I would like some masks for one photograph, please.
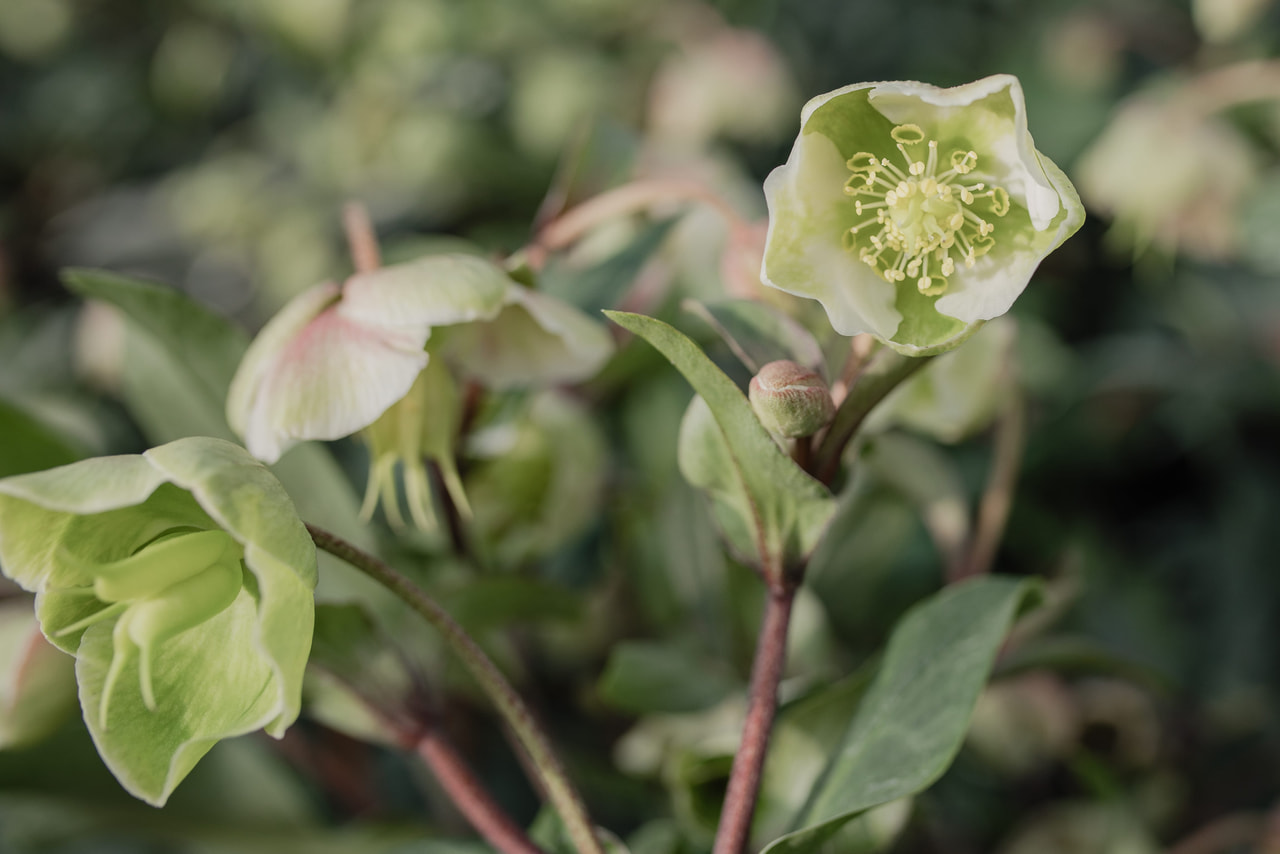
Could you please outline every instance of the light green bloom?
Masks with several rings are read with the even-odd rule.
[[[74,656],[83,716],[101,756],[124,788],[158,807],[216,741],[262,728],[279,738],[298,715],[302,680],[312,638],[316,560],[313,543],[279,481],[240,447],[218,439],[186,438],[139,455],[96,458],[41,472],[0,479],[0,562],[5,574],[36,595],[36,615],[48,641]]]
[[[1016,77],[1000,74],[948,90],[913,82],[855,84],[812,99],[802,111],[802,129],[786,164],[774,170],[764,184],[771,217],[761,276],[766,284],[822,303],[836,332],[846,335],[869,332],[906,355],[924,355],[955,347],[984,321],[1004,314],[1025,287],[1040,261],[1078,228],[1085,215],[1069,179],[1035,148],[1027,127],[1023,95]]]
[[[368,516],[380,499],[393,524],[403,524],[394,472],[402,469],[410,517],[422,529],[434,526],[425,461],[435,461],[456,504],[465,511],[467,504],[452,459],[461,406],[455,375],[498,389],[584,380],[594,374],[613,351],[605,328],[563,302],[515,283],[501,268],[477,256],[448,253],[352,276],[341,286],[322,284],[298,296],[264,327],[245,355],[228,394],[228,421],[256,457],[271,463],[300,439],[332,440],[363,431],[373,457],[364,510]]]

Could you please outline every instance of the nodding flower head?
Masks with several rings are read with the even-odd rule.
[[[454,464],[454,446],[461,409],[456,381],[465,378],[495,389],[583,380],[594,374],[613,351],[605,328],[565,303],[514,282],[500,267],[478,256],[448,253],[354,275],[341,286],[324,283],[297,296],[265,326],[246,353],[228,393],[227,419],[253,455],[272,463],[300,439],[332,440],[359,432],[370,445],[372,460],[364,510],[367,517],[380,502],[394,525],[404,524],[395,472],[402,472],[410,518],[422,529],[434,526],[426,462],[435,463],[453,500],[464,513],[467,505]]]
[[[853,85],[815,98],[803,109],[801,133],[786,164],[774,170],[764,185],[771,215],[761,280],[784,291],[820,300],[837,332],[847,335],[869,332],[907,355],[924,355],[956,347],[984,321],[1006,313],[1042,259],[1080,226],[1084,212],[1067,177],[1035,148],[1027,128],[1022,92],[1015,77],[999,75],[948,90],[910,82]]]
[[[218,439],[187,438],[136,456],[105,457],[0,480],[0,562],[6,575],[36,595],[36,614],[47,640],[76,659],[76,677],[84,719],[104,761],[130,793],[159,806],[216,741],[262,728],[279,738],[298,714],[314,619],[315,547],[278,480],[240,447]]]

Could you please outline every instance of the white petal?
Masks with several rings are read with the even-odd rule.
[[[246,350],[230,386],[227,397],[226,414],[229,425],[238,436],[245,437],[263,383],[274,367],[282,352],[293,338],[326,307],[338,298],[339,288],[330,282],[308,289],[290,301],[265,325]]]
[[[1037,234],[1031,246],[1016,252],[1011,257],[995,258],[989,255],[979,259],[974,268],[952,278],[952,289],[937,300],[935,307],[939,313],[970,323],[994,318],[1006,313],[1025,288],[1040,262],[1078,229],[1084,220],[1085,211],[1073,186],[1064,173],[1049,159],[1041,157],[1038,161],[1051,184],[1056,198],[1060,198],[1062,214],[1050,228]]]
[[[441,326],[494,317],[502,308],[510,279],[499,267],[480,257],[461,254],[442,254],[353,276],[344,285],[340,311],[344,317],[366,325],[390,328]]]
[[[448,339],[447,352],[459,369],[490,387],[499,389],[532,384],[546,384],[582,381],[594,375],[614,351],[612,341],[603,324],[594,321],[575,308],[553,297],[510,283],[507,295],[507,306],[494,320],[453,328]]]
[[[324,310],[287,344],[261,384],[244,437],[249,450],[260,459],[271,463],[299,439],[339,439],[367,426],[406,393],[428,359],[423,349],[429,332],[428,328],[407,326],[397,331],[362,325],[346,317],[340,302]]]
[[[850,174],[843,157],[830,139],[818,133],[801,133],[786,164],[772,171],[764,185],[770,216],[761,281],[789,293],[820,300],[835,330],[846,336],[868,331],[887,338],[893,335],[902,319],[894,306],[895,288],[842,246],[844,218],[838,212],[852,204],[843,188]]]

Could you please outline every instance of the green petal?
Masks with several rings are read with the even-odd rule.
[[[313,592],[317,579],[315,546],[283,487],[273,475],[238,446],[218,439],[193,438],[179,440],[148,451],[145,456],[174,483],[189,491],[214,520],[245,546],[245,563],[256,579],[256,596],[259,618],[252,636],[275,670],[277,712],[268,731],[278,738],[298,714],[303,671],[310,649],[314,616]]]
[[[91,459],[44,471],[0,480],[0,563],[6,575],[28,590],[38,592],[49,586],[75,586],[88,583],[83,568],[59,552],[59,544],[68,541],[67,529],[79,514],[98,514],[140,504],[163,483],[164,477],[138,456],[117,456]]]
[[[114,655],[111,620],[93,625],[84,634],[77,657],[76,675],[86,723],[99,753],[123,786],[133,795],[161,807],[176,786],[218,740],[259,729],[275,718],[278,712],[272,662],[249,640],[259,619],[252,597],[244,590],[235,602],[215,617],[165,642],[154,651],[151,666],[157,704],[155,712],[146,709],[139,687],[138,657],[133,655],[114,684],[106,725],[99,717],[103,690]]]

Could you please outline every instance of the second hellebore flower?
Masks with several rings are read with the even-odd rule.
[[[36,595],[36,615],[47,640],[73,656],[84,719],[103,760],[127,790],[159,807],[216,741],[262,728],[279,738],[298,715],[303,675],[312,640],[316,560],[314,544],[279,481],[240,447],[219,439],[189,438],[163,445],[138,456],[105,457],[0,480],[0,560],[5,574]]]
[[[393,524],[403,524],[394,473],[401,466],[409,512],[417,526],[430,529],[434,523],[425,460],[436,462],[452,498],[465,513],[467,506],[452,455],[461,409],[459,390],[446,362],[462,376],[499,389],[532,384],[578,381],[593,375],[613,351],[605,328],[565,303],[517,284],[499,267],[480,257],[449,253],[355,275],[340,286],[322,283],[298,296],[264,327],[245,355],[228,394],[227,420],[257,458],[272,463],[300,439],[334,440],[362,430],[373,457],[363,513],[370,515],[379,498]]]
[[[1035,148],[1027,127],[1023,95],[1016,77],[997,75],[948,90],[916,82],[854,84],[812,99],[802,110],[802,129],[786,164],[774,170],[764,184],[771,218],[761,277],[768,285],[822,302],[836,331],[845,335],[869,332],[907,355],[923,355],[955,347],[982,322],[1006,313],[1042,259],[1081,226],[1085,214],[1070,180]]]

